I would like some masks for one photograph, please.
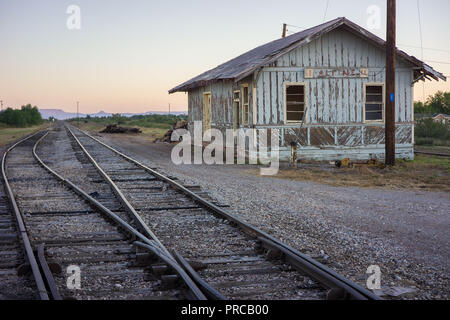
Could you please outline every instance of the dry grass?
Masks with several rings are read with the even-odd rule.
[[[414,161],[398,162],[396,166],[391,168],[383,168],[364,166],[338,169],[330,165],[323,164],[309,165],[306,168],[301,165],[297,169],[291,168],[281,168],[278,174],[273,178],[277,178],[300,181],[308,181],[336,186],[345,187],[379,188],[394,189],[424,190],[450,192],[450,159],[418,155]],[[252,174],[259,175],[259,170],[251,170]]]
[[[160,139],[164,136],[167,131],[166,129],[156,128],[152,128],[136,126],[132,126],[132,127],[136,127],[140,129],[142,133],[138,135],[141,136],[147,139],[152,142],[156,139]],[[98,133],[104,129],[105,129],[106,125],[101,123],[94,122],[90,122],[84,123],[85,122],[80,122],[80,129],[93,133]],[[71,124],[75,126],[77,126],[77,122],[72,122]],[[124,136],[127,135],[134,135],[132,134],[119,134]],[[122,126],[127,126],[126,124]]]
[[[34,126],[25,128],[20,128],[5,126],[1,126],[0,129],[0,146],[3,146],[8,144],[37,131],[42,130],[50,126],[50,123],[46,122],[43,124],[38,126]]]

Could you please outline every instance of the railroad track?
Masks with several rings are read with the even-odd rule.
[[[416,154],[423,155],[434,156],[441,157],[445,157],[449,158],[450,156],[450,154],[444,153],[424,152],[426,151],[416,151],[415,149],[414,153]]]
[[[197,188],[185,186],[123,154],[93,137],[77,129],[66,127],[67,135],[71,138],[74,150],[80,149],[114,190],[121,193],[131,207],[152,230],[168,250],[176,250],[174,257],[188,269],[190,265],[198,272],[189,274],[199,286],[206,284],[216,290],[217,295],[229,299],[367,299],[380,299],[369,291],[346,279],[314,260],[267,234],[251,226],[229,213],[209,199]]]
[[[48,138],[52,143],[62,131],[57,129],[50,132],[51,137],[46,133],[42,132],[21,141],[8,150],[3,159],[2,169],[11,201],[15,208],[14,212],[21,221],[21,235],[24,242],[28,258],[39,294],[40,299],[202,299],[206,299],[198,288],[158,241],[149,234],[144,235],[146,227],[139,224],[139,220],[132,216],[124,209],[118,196],[113,194],[107,183],[101,181],[101,176],[92,168],[86,168],[81,154],[65,149],[71,152],[57,152],[47,149],[43,145],[41,159],[37,154],[38,144]],[[82,189],[47,166],[45,160],[49,163],[56,161],[74,174],[86,174],[91,179],[96,181],[94,193],[87,189]],[[68,285],[67,270],[74,270],[73,265],[80,270],[81,287],[76,287],[76,281]],[[173,267],[169,275],[158,275],[153,271],[163,268],[170,269],[166,266]],[[66,149],[68,145],[57,145]]]
[[[22,241],[18,226],[18,223],[8,200],[7,189],[4,184],[3,177],[0,180],[0,300],[10,299],[19,300],[30,300],[39,299],[39,296],[35,281],[28,271],[27,251]],[[2,153],[1,158],[4,158]]]
[[[335,273],[319,263],[228,213],[197,187],[183,185],[130,158],[75,128],[57,127],[49,132],[42,132],[21,141],[9,149],[2,162],[2,169],[9,196],[18,220],[22,219],[22,240],[29,243],[25,250],[35,281],[34,289],[43,299],[242,299],[379,299],[374,294]],[[75,289],[68,287],[66,270],[75,264],[81,272],[81,288]]]

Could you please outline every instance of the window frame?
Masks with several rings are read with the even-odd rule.
[[[241,102],[241,120],[240,124],[243,126],[248,126],[250,122],[249,115],[250,114],[249,109],[250,101],[249,96],[250,98],[249,84],[247,83],[241,85],[241,94],[240,96],[242,101]],[[247,88],[247,103],[245,103],[244,94],[244,88]],[[245,121],[245,115],[244,117],[245,111],[245,106],[247,106],[247,121]]]
[[[203,97],[202,104],[202,123],[204,126],[204,117],[205,103],[205,99],[209,94],[211,101],[209,106],[210,116],[210,126],[212,126],[212,92],[210,91],[204,91],[202,97]]]
[[[298,121],[292,120],[287,121],[287,87],[290,86],[303,86],[304,88],[304,112],[303,110],[304,115],[304,123],[307,123],[308,117],[308,107],[307,109],[308,101],[308,97],[307,93],[308,91],[308,87],[306,82],[283,82],[283,88],[284,110],[284,123],[287,124],[302,124],[303,120]]]
[[[385,83],[383,82],[366,82],[365,84],[364,82],[363,95],[363,123],[371,123],[376,124],[385,123],[385,107],[386,105],[385,101],[386,97],[385,88]],[[369,86],[381,86],[382,88],[382,119],[380,120],[366,120],[366,102],[367,94],[366,94],[368,85]]]
[[[241,107],[241,90],[234,90],[233,93],[233,125],[234,129],[238,129],[241,125],[241,111],[240,113]],[[239,95],[237,99],[235,96],[236,92]],[[237,103],[237,112],[235,112],[235,109]],[[235,118],[238,117],[238,119]]]

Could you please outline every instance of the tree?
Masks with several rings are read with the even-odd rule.
[[[445,92],[439,91],[431,97],[430,95],[424,105],[422,102],[414,102],[414,112],[417,114],[432,114],[439,113],[450,114],[450,92]]]
[[[42,123],[42,118],[40,112],[36,106],[32,107],[31,104],[25,105],[27,106],[22,106],[20,110],[16,110],[11,108],[6,109],[5,111],[0,113],[0,121],[8,125],[19,127],[23,127],[37,125]]]
[[[442,113],[446,114],[450,113],[450,92],[446,92],[438,91],[434,96],[430,96],[427,101],[427,103],[434,112],[435,113]]]
[[[414,102],[414,113],[417,114],[426,114],[427,112],[427,110],[423,102],[417,101],[419,102]]]
[[[125,118],[120,115],[122,114],[118,113],[117,114],[113,114],[112,117],[113,121],[118,125],[125,123]]]

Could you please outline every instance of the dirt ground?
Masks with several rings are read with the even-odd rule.
[[[145,141],[149,142],[153,142],[157,139],[161,139],[167,131],[167,129],[155,128],[151,128],[136,126],[130,126],[135,127],[141,129],[142,133],[138,135],[129,135],[130,138],[137,136],[141,139],[145,139]],[[92,122],[88,122],[86,123],[82,121],[79,124],[75,121],[71,123],[71,124],[82,129],[93,133],[97,133],[105,129],[106,125],[102,123]],[[129,125],[122,125],[126,127]]]
[[[414,161],[409,161],[397,160],[396,167],[384,167],[383,165],[371,166],[364,164],[355,164],[350,167],[344,168],[337,168],[334,164],[326,163],[299,163],[295,169],[286,165],[282,167],[277,175],[273,176],[274,178],[287,179],[299,181],[308,181],[340,187],[356,187],[398,190],[417,190],[450,192],[450,158],[446,158],[434,156],[417,155]],[[260,174],[258,169],[248,171],[256,175]]]

